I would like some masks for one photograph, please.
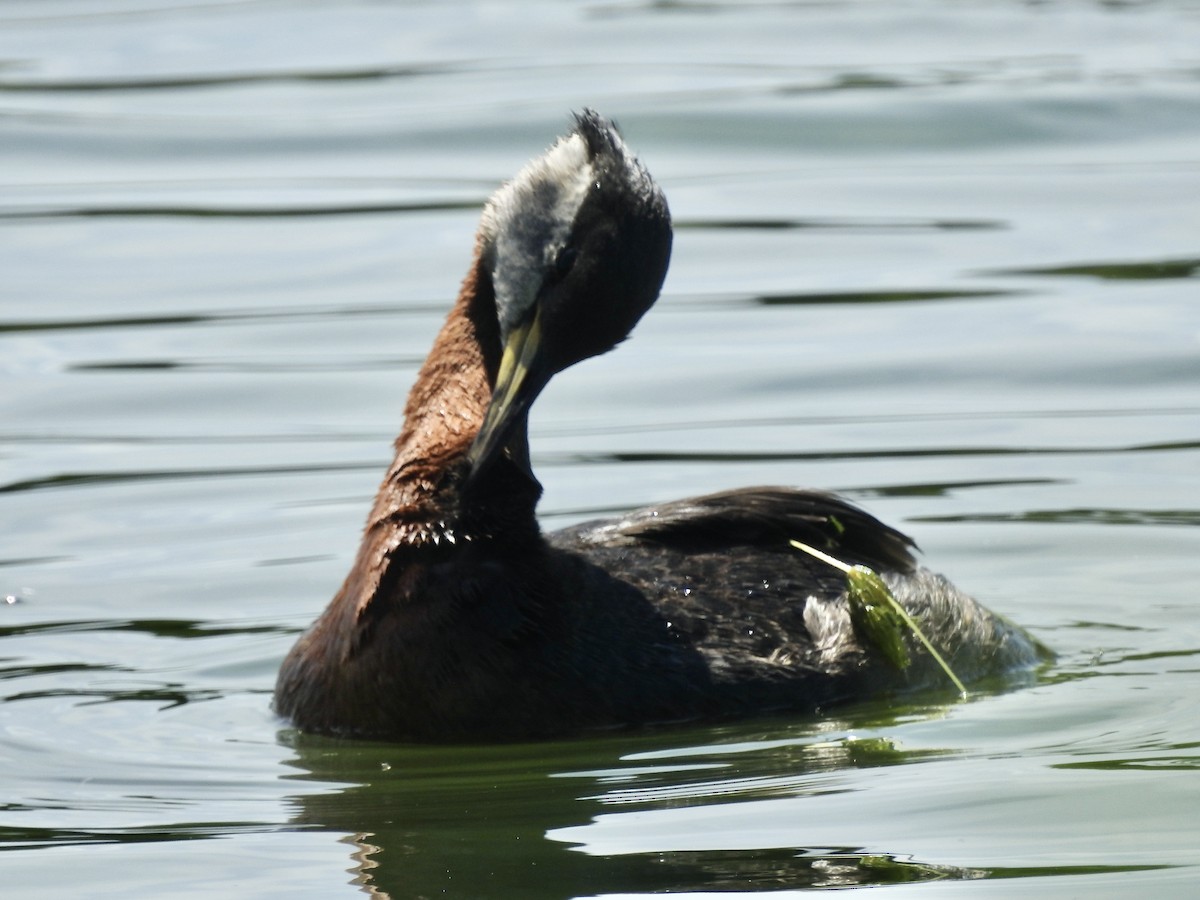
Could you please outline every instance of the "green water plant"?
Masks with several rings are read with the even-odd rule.
[[[792,546],[843,572],[847,580],[847,596],[851,621],[857,632],[872,643],[900,670],[906,670],[911,661],[904,639],[905,630],[909,630],[926,649],[962,695],[967,696],[966,688],[939,652],[927,638],[916,622],[896,599],[880,576],[871,568],[860,565],[849,565],[813,547],[795,540],[790,540]]]

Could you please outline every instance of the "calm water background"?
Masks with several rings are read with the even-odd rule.
[[[2,875],[4,896],[175,897],[617,897],[671,890],[703,896],[876,884],[879,897],[1184,897],[1200,889],[1200,57],[1200,6],[1196,2],[398,3],[11,0],[0,6],[0,504],[0,726]],[[1023,682],[979,692],[966,704],[935,694],[793,718],[522,746],[431,749],[302,738],[272,716],[269,695],[281,656],[340,583],[399,421],[404,395],[466,267],[479,206],[496,184],[543,149],[585,103],[615,117],[669,195],[679,232],[663,300],[620,351],[565,373],[539,402],[531,429],[547,527],[676,496],[759,482],[836,487],[916,536],[931,564],[1054,647],[1059,661]]]

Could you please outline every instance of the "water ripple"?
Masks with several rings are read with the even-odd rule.
[[[151,77],[21,80],[9,78],[0,80],[0,92],[19,93],[82,93],[168,90],[172,91],[257,84],[320,82],[345,82],[405,79],[443,75],[458,71],[456,67],[443,64],[401,65],[319,70],[302,70],[259,72],[229,72]]]
[[[1026,275],[1080,277],[1090,277],[1102,280],[1115,281],[1181,279],[1196,277],[1200,272],[1200,258],[1150,260],[1135,262],[1111,262],[1067,265],[1018,269],[996,270],[981,274],[1022,276]]]
[[[0,494],[17,493],[46,490],[72,489],[87,486],[170,480],[219,478],[270,475],[295,475],[350,471],[376,470],[377,464],[328,463],[330,464],[283,466],[214,467],[207,469],[185,469],[146,471],[70,473],[0,484]]]
[[[909,520],[919,522],[958,523],[1006,523],[1089,524],[1128,526],[1135,525],[1200,526],[1200,509],[1169,509],[1151,510],[1099,508],[1059,509],[1014,511],[1000,514],[963,514],[928,516],[914,516]]]
[[[233,323],[251,323],[260,321],[337,319],[355,316],[395,316],[445,314],[447,304],[441,303],[410,303],[367,306],[251,309],[215,312],[202,312],[149,316],[119,316],[100,318],[70,318],[55,320],[0,321],[0,334],[11,332],[29,332],[187,326]]]
[[[894,448],[881,448],[872,450],[812,451],[639,451],[596,453],[563,453],[537,454],[538,465],[557,466],[664,463],[669,464],[702,462],[713,463],[792,462],[827,460],[939,458],[1072,455],[1123,454],[1168,452],[1185,452],[1200,449],[1200,440],[1100,447],[1056,446],[1005,447],[1001,446]]]
[[[47,205],[18,208],[0,209],[0,220],[98,218],[295,218],[408,213],[420,213],[479,209],[482,205],[482,199],[422,202],[395,202],[257,206],[243,205],[232,206],[172,204],[162,205],[133,203],[107,206],[102,205],[65,207]]]

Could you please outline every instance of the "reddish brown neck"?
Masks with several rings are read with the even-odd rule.
[[[419,373],[406,403],[404,427],[395,443],[396,455],[385,477],[367,524],[368,533],[381,527],[417,528],[443,520],[448,511],[438,489],[444,477],[465,455],[480,428],[490,399],[500,356],[500,339],[490,278],[481,264],[477,248],[475,260],[461,287],[459,296]]]

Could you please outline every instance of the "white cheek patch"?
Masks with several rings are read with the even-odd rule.
[[[578,211],[594,181],[594,174],[583,138],[576,133],[559,140],[546,154],[530,163],[493,195],[484,209],[481,226],[487,260],[491,266],[502,340],[506,338],[534,302],[546,271],[567,239]]]

